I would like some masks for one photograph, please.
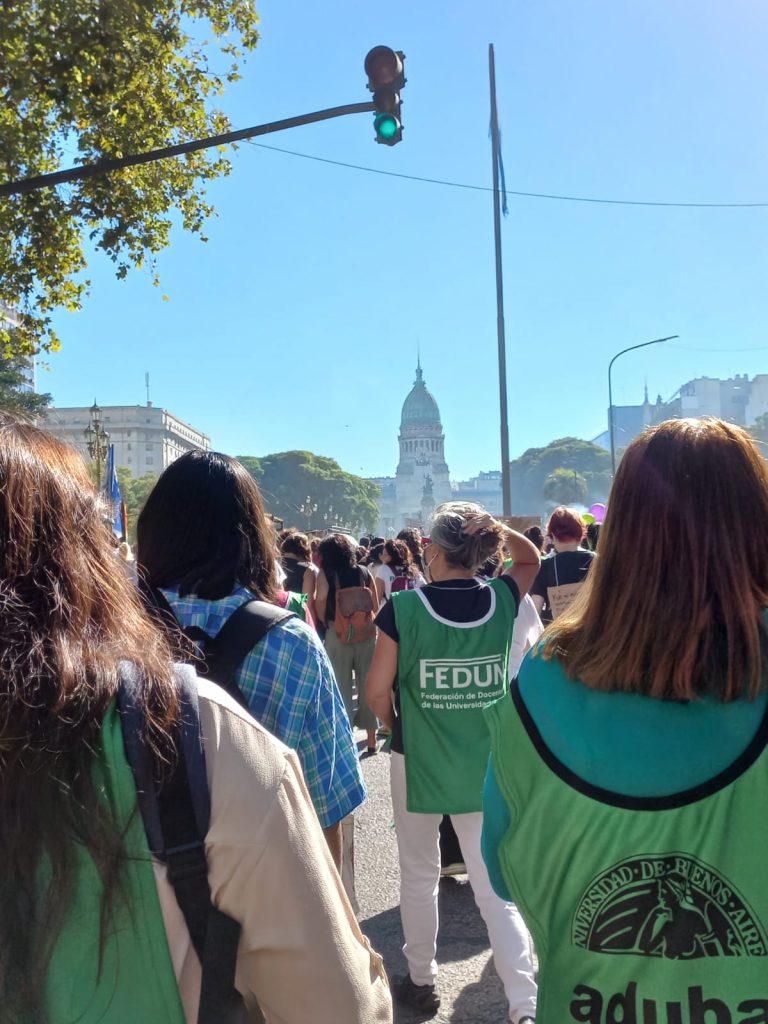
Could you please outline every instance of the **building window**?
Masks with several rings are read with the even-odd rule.
[[[126,447],[126,448],[129,452],[132,448],[132,446],[131,442],[127,442]]]
[[[153,445],[149,442],[145,444],[145,451],[152,451],[153,449]]]
[[[153,465],[153,457],[149,456],[148,455],[145,459],[145,464],[148,465]]]

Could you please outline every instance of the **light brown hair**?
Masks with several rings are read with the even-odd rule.
[[[447,562],[454,567],[472,570],[476,570],[498,551],[504,536],[504,529],[498,522],[473,534],[465,533],[464,528],[468,518],[485,514],[485,509],[480,505],[472,502],[450,501],[437,506],[434,515],[430,540],[443,550]]]
[[[86,848],[102,878],[101,921],[92,922],[104,941],[125,855],[122,832],[94,787],[92,772],[104,716],[117,691],[120,660],[132,661],[142,671],[136,701],[144,716],[149,745],[162,760],[172,754],[168,731],[178,712],[169,650],[142,610],[138,595],[111,551],[106,510],[76,452],[43,431],[4,417],[0,421],[0,865],[0,1003],[4,1020],[47,1021],[45,971],[76,891],[77,846]],[[39,884],[46,873],[52,880],[49,886]]]
[[[768,606],[768,468],[746,431],[715,418],[670,420],[646,431],[629,445],[614,481],[600,538],[600,552],[576,601],[546,632],[541,651],[545,657],[558,656],[568,675],[595,689],[636,693],[662,699],[687,700],[709,693],[724,701],[760,693],[768,643],[760,612]]]

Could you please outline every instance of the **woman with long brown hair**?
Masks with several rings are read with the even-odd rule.
[[[496,892],[516,900],[532,931],[540,956],[539,1018],[545,1021],[768,1021],[768,889],[763,880],[768,831],[768,716],[765,678],[768,650],[768,470],[749,435],[739,427],[714,419],[668,421],[646,431],[628,446],[612,488],[598,556],[576,601],[554,623],[522,666],[510,700],[500,701],[486,712],[492,735],[491,769],[486,783],[484,851]]]
[[[180,678],[163,638],[146,617],[135,589],[113,559],[104,507],[75,452],[33,426],[0,422],[0,916],[0,1018],[8,1024],[58,1024],[139,1021],[190,1024],[198,1019],[201,967],[165,869],[151,854],[128,751],[137,741],[150,758],[159,781],[174,771],[180,755],[174,740],[180,717]],[[332,864],[295,758],[214,685],[200,681],[198,695],[213,826],[205,842],[209,885],[217,907],[241,925],[236,982],[249,1008],[257,998],[268,1019],[363,1022],[392,1020],[381,964],[359,932]],[[128,679],[141,736],[131,732],[118,699]]]

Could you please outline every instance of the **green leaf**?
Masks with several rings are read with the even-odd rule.
[[[7,100],[0,108],[0,133],[6,181],[28,177],[71,165],[74,151],[80,164],[227,131],[228,119],[209,107],[209,96],[219,93],[228,74],[237,75],[245,53],[256,47],[258,18],[252,0],[123,0],[119,3],[97,4],[89,0],[4,4],[0,28],[0,86]],[[4,200],[0,207],[0,302],[23,313],[23,323],[4,346],[14,353],[54,350],[59,343],[45,314],[56,309],[79,310],[87,295],[84,246],[86,238],[115,262],[118,279],[169,244],[175,211],[180,212],[183,229],[199,235],[213,208],[204,198],[206,183],[229,173],[229,164],[216,153],[202,152],[187,160],[167,160]],[[209,43],[198,42],[205,33],[213,37]]]

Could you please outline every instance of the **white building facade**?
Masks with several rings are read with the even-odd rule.
[[[452,498],[448,466],[445,459],[445,440],[437,401],[425,386],[422,369],[419,363],[416,372],[416,380],[402,407],[399,437],[399,461],[395,477],[376,478],[374,482],[381,488],[379,532],[384,536],[391,536],[406,526],[415,526],[426,531],[434,507]]]
[[[643,405],[632,406],[614,406],[613,411],[616,447],[623,448],[647,427],[668,419],[713,416],[749,429],[761,415],[768,413],[768,374],[759,374],[750,380],[747,374],[737,375],[727,379],[700,377],[684,383],[670,400],[664,402],[660,395],[654,404],[649,403],[647,386]],[[610,409],[608,409],[609,430],[594,439],[594,443],[610,449]]]
[[[209,437],[166,410],[149,404],[145,406],[104,406],[101,411],[101,425],[109,435],[109,443],[114,444],[116,466],[127,468],[135,478],[149,474],[157,476],[178,457],[188,451],[197,449],[211,450],[211,442]],[[77,449],[88,460],[88,453],[85,432],[90,422],[90,407],[51,408],[46,418],[45,429]]]

